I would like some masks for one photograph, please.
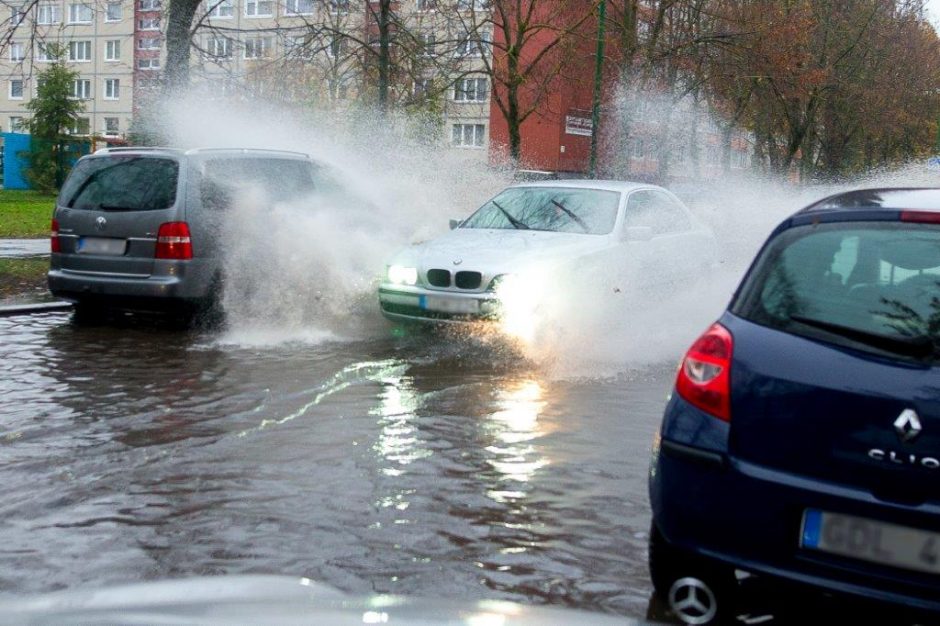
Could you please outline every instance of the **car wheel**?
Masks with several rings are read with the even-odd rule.
[[[223,293],[224,285],[221,278],[217,277],[212,283],[206,294],[198,303],[195,307],[192,318],[192,325],[198,327],[211,329],[219,327],[224,323],[225,319],[223,304]]]
[[[734,622],[737,584],[732,568],[712,563],[697,556],[688,554],[669,545],[654,525],[650,533],[649,552],[649,568],[655,592],[672,614],[684,624],[699,625],[727,624]]]

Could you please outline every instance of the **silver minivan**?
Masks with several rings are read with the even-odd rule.
[[[223,283],[220,234],[225,213],[242,190],[253,188],[260,191],[265,201],[278,202],[303,199],[321,192],[336,192],[337,184],[325,167],[301,153],[248,149],[107,148],[79,159],[60,191],[52,221],[51,260],[48,282],[52,294],[75,303],[77,316],[96,318],[110,309],[164,311],[191,319],[216,310]]]

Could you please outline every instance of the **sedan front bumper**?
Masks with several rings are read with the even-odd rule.
[[[459,293],[461,292],[431,290],[418,286],[383,284],[379,289],[379,301],[382,312],[387,318],[400,321],[414,321],[436,323],[462,323],[480,320],[493,320],[499,317],[500,303],[493,292]]]

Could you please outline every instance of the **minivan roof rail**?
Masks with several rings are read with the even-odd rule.
[[[254,148],[195,148],[184,151],[186,155],[210,152],[237,152],[245,154],[260,152],[271,154],[279,154],[309,157],[307,153],[297,151],[281,150]]]
[[[94,153],[95,155],[102,154],[133,151],[162,151],[181,152],[181,150],[177,148],[165,147],[134,147],[126,146],[124,147],[110,147],[98,149]]]
[[[223,152],[247,154],[259,152],[270,154],[277,154],[299,156],[310,159],[309,154],[297,151],[250,148],[196,148],[185,150],[179,148],[165,147],[131,147],[114,147],[102,148],[94,152],[95,155],[125,152],[164,151],[169,152],[182,153],[188,155],[200,154],[210,152]]]

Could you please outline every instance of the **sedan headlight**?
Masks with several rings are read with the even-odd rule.
[[[392,265],[388,267],[388,280],[395,284],[412,285],[416,284],[418,275],[416,268],[397,265]]]

